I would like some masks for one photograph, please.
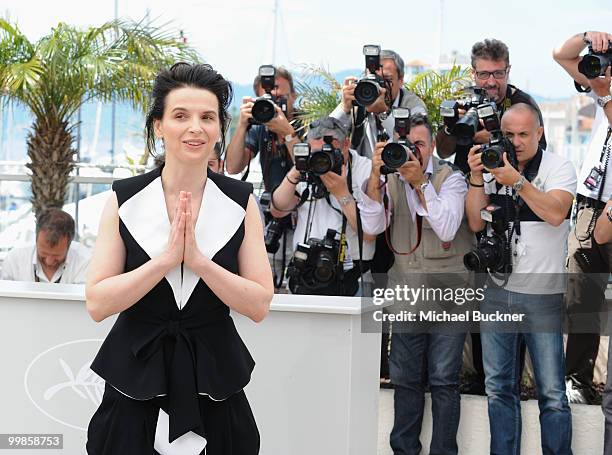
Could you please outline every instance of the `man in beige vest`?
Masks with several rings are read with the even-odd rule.
[[[431,127],[425,116],[419,115],[411,117],[409,139],[415,146],[414,153],[409,153],[410,160],[400,167],[397,174],[389,174],[386,187],[381,176],[383,142],[377,144],[372,159],[372,172],[367,184],[366,194],[359,205],[364,233],[377,234],[391,226],[390,245],[395,251],[395,262],[390,271],[389,288],[409,285],[414,288],[437,280],[432,272],[466,275],[462,260],[473,244],[473,236],[463,221],[464,203],[468,188],[463,174],[449,165],[432,157],[434,142]],[[432,397],[433,434],[429,453],[444,454],[457,454],[456,437],[460,412],[459,380],[465,332],[455,330],[439,331],[440,326],[430,325],[427,331],[415,330],[415,324],[408,322],[400,323],[394,322],[390,358],[390,377],[395,389],[395,419],[390,442],[395,455],[419,454],[421,450],[419,438],[423,415],[425,386],[428,382]],[[387,192],[389,210],[384,209],[383,192]],[[419,235],[422,241],[412,254],[404,255],[418,243]],[[391,311],[399,311],[400,304],[396,302]]]

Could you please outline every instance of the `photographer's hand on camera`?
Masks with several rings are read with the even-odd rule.
[[[489,132],[485,129],[475,132],[473,140],[474,144],[485,144],[489,142],[491,136]]]
[[[596,78],[589,81],[589,85],[595,94],[600,97],[604,97],[610,95],[611,90],[611,67],[608,67],[606,71],[605,76]]]
[[[356,100],[354,95],[357,79],[355,76],[350,76],[345,78],[342,86],[342,102],[343,110],[346,114],[350,114],[353,107],[353,102]]]
[[[480,216],[480,210],[489,203],[489,199],[484,190],[484,182],[483,173],[485,169],[481,161],[481,154],[479,151],[482,145],[474,145],[468,153],[467,162],[470,169],[470,173],[468,177],[469,188],[465,208],[469,226],[473,232],[479,232],[485,228],[485,223]]]
[[[479,185],[483,184],[483,172],[485,168],[481,161],[481,153],[478,151],[483,147],[479,144],[472,147],[469,152],[467,160],[470,171],[470,182]]]
[[[387,89],[381,86],[379,95],[377,99],[371,104],[366,107],[366,111],[372,113],[377,114],[389,111],[389,107],[386,103],[386,97]]]
[[[612,41],[612,34],[604,32],[594,31],[588,31],[584,36],[583,42],[584,41],[591,43],[593,51],[602,53],[608,51],[609,41]]]
[[[402,166],[398,168],[398,171],[405,181],[411,184],[415,189],[419,189],[422,184],[426,182],[426,179],[423,172],[422,165],[412,152],[409,152],[409,158]]]
[[[249,125],[249,121],[252,117],[252,109],[254,102],[253,97],[244,96],[240,108],[237,127],[226,149],[226,167],[229,174],[236,174],[240,172],[248,165],[249,161],[252,157],[252,153],[246,146],[246,138]]]
[[[238,123],[237,128],[241,129],[246,131],[249,125],[249,120],[252,119],[252,109],[254,102],[254,98],[246,96],[242,98],[242,103],[240,107]]]
[[[511,187],[521,179],[521,175],[510,163],[507,157],[507,152],[504,152],[502,158],[503,158],[504,166],[501,166],[494,169],[487,169],[495,179],[497,183],[507,186]]]
[[[332,195],[337,199],[351,195],[350,194],[347,182],[347,169],[346,164],[342,164],[342,169],[341,176],[332,171],[325,173],[320,176],[321,180],[331,195]]]
[[[287,135],[294,135],[295,133],[294,129],[291,125],[279,106],[275,104],[276,115],[270,121],[265,124],[268,129],[272,132],[276,134],[279,138],[283,138]]]

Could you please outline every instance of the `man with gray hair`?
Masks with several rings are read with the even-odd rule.
[[[7,255],[3,263],[0,278],[4,280],[81,284],[85,283],[87,269],[91,254],[89,250],[78,242],[73,241],[75,234],[75,224],[73,218],[67,213],[57,208],[50,208],[42,211],[38,217],[36,227],[36,240],[34,245],[13,248]]]
[[[371,169],[371,161],[349,149],[348,126],[333,117],[327,117],[312,123],[308,132],[308,143],[311,153],[322,150],[324,144],[328,144],[341,153],[343,162],[340,175],[332,170],[316,177],[311,171],[304,173],[294,167],[290,170],[272,195],[272,214],[278,217],[297,209],[297,222],[293,242],[293,252],[298,248],[298,243],[307,243],[309,239],[324,239],[329,228],[346,237],[348,249],[342,263],[342,290],[338,291],[338,282],[331,282],[324,286],[319,283],[314,283],[310,286],[305,285],[294,278],[289,279],[289,288],[294,293],[328,295],[355,295],[358,289],[360,248],[358,236],[358,214],[356,202],[361,198],[363,184],[368,180]],[[361,270],[367,270],[369,260],[373,258],[375,236],[363,234]],[[315,194],[313,187],[318,184],[322,188],[324,194]],[[313,185],[313,180],[320,182]]]
[[[358,78],[353,76],[345,78],[342,88],[342,101],[330,115],[351,126],[355,118],[355,127],[351,141],[352,148],[356,150],[360,155],[371,158],[377,141],[377,135],[384,129],[390,137],[393,133],[394,121],[392,108],[397,107],[409,108],[412,114],[427,114],[425,104],[415,94],[404,87],[404,61],[394,50],[382,50],[380,54],[381,66],[377,72],[386,82],[386,87],[380,89],[380,93],[375,102],[364,108],[354,106],[355,97],[354,93]]]

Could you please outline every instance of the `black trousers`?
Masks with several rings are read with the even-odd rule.
[[[149,400],[134,400],[122,394],[107,383],[101,404],[92,417],[88,428],[87,453],[91,455],[159,455],[154,448],[155,434],[159,409],[165,407],[168,397],[160,397]],[[260,446],[260,436],[252,413],[244,392],[241,391],[222,401],[215,401],[206,396],[199,396],[200,411],[207,444],[201,455],[258,455]]]

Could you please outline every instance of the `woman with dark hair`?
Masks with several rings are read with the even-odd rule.
[[[120,313],[90,368],[106,381],[104,396],[89,425],[87,451],[91,455],[156,454],[256,455],[259,451],[259,433],[243,389],[249,382],[254,362],[238,334],[230,314],[231,309],[258,322],[266,316],[273,293],[272,277],[263,240],[263,229],[251,185],[207,170],[207,161],[213,156],[216,142],[223,144],[232,92],[230,84],[208,65],[179,63],[158,75],[154,85],[152,105],[146,121],[147,148],[154,153],[156,138],[164,143],[165,158],[159,167],[146,174],[115,182],[112,194],[103,211],[86,287],[87,308],[93,320],[100,321],[111,315]]]

